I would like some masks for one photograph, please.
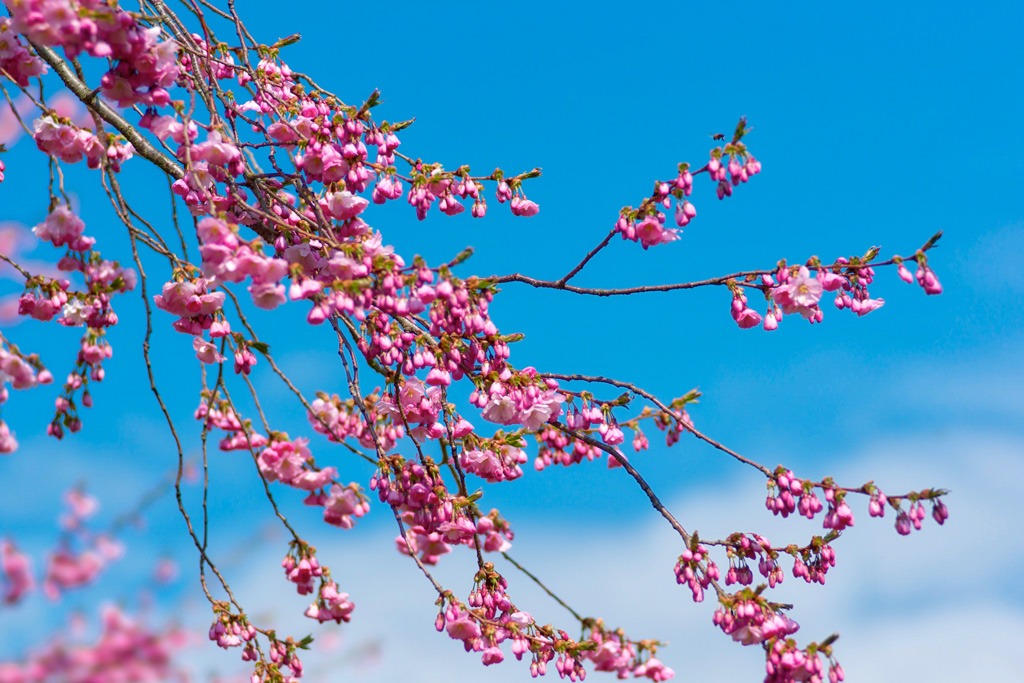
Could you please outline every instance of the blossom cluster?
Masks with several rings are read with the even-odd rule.
[[[95,238],[84,235],[84,223],[67,205],[59,204],[53,207],[44,221],[33,228],[33,233],[40,239],[49,242],[56,247],[67,247],[66,253],[57,263],[58,270],[69,273],[80,272],[86,281],[82,290],[74,290],[70,278],[53,279],[43,276],[31,276],[26,280],[24,293],[18,298],[18,314],[46,322],[56,318],[60,324],[69,327],[85,327],[75,365],[63,387],[63,393],[55,401],[55,415],[47,429],[47,433],[57,438],[63,438],[65,428],[72,432],[79,431],[81,424],[74,396],[82,389],[82,403],[86,408],[92,406],[92,398],[85,387],[91,381],[102,381],[104,374],[103,361],[112,357],[112,349],[105,337],[105,329],[117,324],[117,316],[112,307],[111,296],[132,290],[137,282],[137,273],[132,269],[122,267],[118,262],[106,260],[95,248]],[[44,383],[52,381],[52,376],[39,365]],[[0,422],[0,433],[6,428]]]
[[[296,584],[299,595],[307,595],[314,591],[315,579],[319,579],[320,585],[317,594],[317,600],[306,610],[305,615],[322,623],[327,621],[348,622],[355,605],[350,601],[347,593],[339,593],[335,582],[330,579],[330,570],[320,565],[315,554],[315,548],[293,541],[290,546],[291,550],[281,563],[288,580]]]
[[[126,681],[151,681],[176,679],[186,674],[173,665],[173,656],[187,645],[188,638],[185,632],[177,627],[160,630],[146,628],[141,622],[131,619],[116,606],[105,606],[101,613],[101,632],[96,642],[90,645],[69,643],[59,638],[52,639],[41,649],[31,653],[22,661],[0,661],[0,680],[13,682],[30,681],[41,683],[81,682],[102,683],[122,683]]]
[[[673,677],[675,673],[655,657],[656,645],[647,641],[637,643],[629,640],[621,630],[610,630],[599,620],[584,620],[584,635],[579,641],[574,641],[566,632],[539,625],[529,613],[519,610],[507,595],[507,580],[495,571],[492,563],[486,561],[474,577],[474,587],[465,604],[448,595],[440,601],[441,609],[435,623],[437,630],[446,632],[453,639],[462,641],[466,651],[480,653],[484,666],[499,663],[506,658],[499,645],[508,639],[512,642],[511,651],[518,660],[530,654],[530,672],[533,677],[547,674],[548,663],[553,661],[560,677],[574,681],[586,678],[583,661],[593,662],[596,671],[615,673],[620,680],[631,676],[662,682]]]
[[[325,436],[329,442],[341,443],[347,438],[353,438],[364,448],[375,448],[378,443],[383,451],[392,450],[396,442],[405,435],[405,426],[400,423],[396,425],[385,420],[383,415],[379,417],[377,411],[379,405],[384,412],[392,410],[393,403],[389,401],[382,405],[380,396],[373,394],[362,399],[362,406],[357,406],[354,399],[342,400],[337,394],[329,395],[321,391],[310,406],[307,417],[314,431]]]
[[[268,437],[253,430],[249,421],[242,421],[228,400],[214,401],[211,392],[203,391],[203,398],[194,415],[197,420],[202,420],[208,428],[219,428],[227,433],[219,443],[220,449],[226,451],[248,451],[253,455],[262,476],[268,482],[278,482],[309,493],[304,501],[307,505],[322,507],[324,520],[328,523],[341,528],[352,528],[355,519],[363,516],[370,510],[364,494],[355,483],[344,487],[335,480],[338,474],[337,468],[332,466],[321,468],[317,466],[307,445],[309,439],[302,438],[290,439],[287,434],[272,431]]]
[[[279,640],[273,631],[264,631],[256,628],[244,614],[239,615],[232,613],[230,604],[214,600],[213,607],[216,617],[209,630],[208,638],[224,649],[242,646],[241,661],[256,662],[255,670],[250,679],[252,683],[277,683],[281,681],[295,682],[303,676],[303,666],[296,649],[305,648],[313,639],[309,637],[297,643],[290,638]],[[262,633],[269,641],[269,652],[265,655],[258,648],[258,637]],[[289,674],[282,673],[281,667],[288,668]]]
[[[902,496],[887,497],[878,487],[870,483],[858,489],[839,488],[830,477],[820,482],[799,479],[791,471],[779,466],[768,482],[769,494],[766,500],[766,507],[774,514],[786,517],[795,511],[811,520],[825,508],[813,490],[822,489],[828,507],[823,522],[824,528],[839,532],[854,524],[854,514],[844,498],[851,492],[868,494],[870,498],[868,509],[871,517],[883,517],[887,505],[897,510],[896,529],[902,535],[910,534],[911,526],[919,530],[927,515],[922,501],[927,500],[932,503],[932,516],[940,526],[949,516],[948,510],[941,498],[947,491],[928,489]],[[909,512],[903,510],[900,503],[905,499],[911,503]]]
[[[686,585],[691,589],[694,602],[702,602],[704,598],[704,590],[720,578],[720,573],[716,564],[709,559],[707,547],[696,543],[696,548],[686,548],[679,557],[674,569],[677,583]]]
[[[15,346],[10,344],[4,336],[0,333],[0,406],[7,402],[9,395],[8,383],[12,388],[21,390],[33,388],[39,384],[47,384],[53,381],[52,374],[41,363],[35,354],[25,355]],[[10,454],[17,450],[18,444],[13,433],[4,421],[0,418],[0,454]]]
[[[711,150],[708,164],[691,173],[689,163],[680,163],[677,177],[671,181],[657,181],[652,196],[645,200],[637,210],[627,206],[621,211],[613,232],[621,235],[622,239],[639,242],[644,249],[678,240],[681,229],[689,224],[697,215],[695,206],[687,199],[693,192],[693,175],[706,172],[711,180],[716,183],[716,193],[719,199],[731,196],[734,186],[747,182],[752,176],[761,172],[761,163],[754,158],[740,140],[746,133],[745,120],[741,120],[733,142],[723,147],[717,147]],[[674,219],[678,228],[666,228],[667,216],[658,206],[666,210],[671,209],[673,197],[675,201]]]
[[[109,162],[112,171],[119,172],[122,163],[132,158],[135,151],[131,144],[122,138],[108,133],[108,142],[105,146],[96,134],[91,131],[78,127],[53,113],[48,113],[34,121],[33,127],[33,138],[39,150],[66,163],[76,163],[84,158],[89,168],[99,168],[104,161]]]
[[[6,539],[0,540],[0,574],[4,578],[5,587],[2,600],[7,604],[17,603],[27,593],[34,589],[36,584],[31,569],[31,561],[27,556],[20,552],[11,540]]]
[[[104,0],[4,0],[11,15],[11,28],[39,44],[63,47],[68,57],[73,58],[84,52],[93,57],[112,60],[114,66],[101,77],[101,94],[124,108],[137,104],[162,106],[169,103],[171,97],[166,89],[174,84],[178,75],[176,56],[178,48],[174,40],[160,41],[161,28],[141,26],[131,14]]]
[[[623,405],[620,401],[602,403],[585,394],[579,397],[570,392],[561,392],[566,403],[564,425],[554,426],[545,425],[534,434],[539,447],[534,466],[538,472],[553,464],[568,466],[601,457],[604,453],[601,447],[578,437],[582,435],[597,435],[608,446],[613,448],[618,457],[608,457],[607,464],[610,469],[619,467],[626,457],[618,446],[626,442],[625,428],[633,431],[632,448],[638,453],[649,448],[649,441],[639,425],[644,420],[652,420],[658,429],[666,432],[666,445],[671,446],[678,442],[682,432],[694,427],[685,406],[699,398],[699,392],[692,391],[670,402],[669,411],[653,411],[646,405],[638,415],[621,422],[612,414],[615,407]],[[549,420],[553,423],[563,409]],[[576,405],[577,397],[581,405]]]
[[[748,305],[747,295],[736,282],[727,282],[733,294],[731,313],[740,328],[747,329],[763,324],[763,328],[768,331],[776,330],[784,315],[798,314],[811,323],[820,323],[825,315],[819,304],[825,292],[836,292],[834,303],[838,310],[849,310],[860,317],[882,307],[886,301],[881,298],[872,298],[867,287],[874,282],[875,270],[869,264],[877,253],[877,249],[873,249],[862,258],[839,257],[832,266],[823,266],[815,257],[807,265],[788,267],[782,261],[774,274],[761,274],[760,284],[747,284],[748,288],[762,290],[768,302],[768,309],[763,317]],[[908,283],[916,280],[927,294],[940,294],[942,289],[937,277],[928,265],[926,256],[920,250],[915,258],[918,262],[917,274],[913,275],[906,269],[903,259],[894,256],[892,263],[898,264],[899,277]]]
[[[437,466],[427,457],[423,465],[395,455],[383,460],[370,482],[370,489],[376,491],[379,499],[393,508],[408,528],[406,533],[395,538],[398,551],[408,555],[419,554],[421,562],[429,565],[436,564],[441,556],[451,551],[451,545],[479,546],[485,552],[504,552],[510,548],[513,534],[508,524],[494,511],[488,516],[481,515],[470,501],[455,498],[450,494]]]
[[[12,26],[11,18],[6,17],[0,17],[0,69],[4,70],[17,84],[27,88],[30,78],[45,74],[48,70],[47,65],[39,58],[31,54],[22,43],[17,31]],[[2,165],[0,165],[0,172],[2,172]]]

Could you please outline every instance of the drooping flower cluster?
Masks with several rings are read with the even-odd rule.
[[[704,590],[710,586],[712,581],[716,581],[721,577],[717,565],[708,556],[708,551],[705,546],[697,544],[694,549],[686,548],[679,557],[674,569],[677,583],[686,585],[691,589],[694,602],[702,602],[704,598]]]
[[[104,160],[108,160],[114,173],[120,171],[121,163],[132,158],[135,152],[134,147],[124,139],[109,133],[106,145],[91,131],[78,127],[54,114],[47,114],[35,120],[33,127],[33,137],[39,150],[66,163],[76,163],[84,158],[88,167],[94,169],[99,168]]]
[[[316,433],[325,435],[328,441],[340,443],[349,438],[354,438],[363,448],[374,449],[378,443],[383,451],[389,451],[393,449],[396,442],[405,435],[405,426],[398,421],[398,425],[384,419],[384,411],[393,410],[395,404],[389,400],[387,406],[381,406],[381,399],[376,393],[363,398],[361,407],[357,406],[355,400],[350,398],[343,401],[337,394],[329,396],[321,391],[310,406],[311,410],[306,416]],[[378,405],[383,413],[378,416]],[[369,428],[367,419],[373,426]],[[368,417],[364,418],[364,409]],[[392,418],[398,413],[394,411]]]
[[[203,391],[203,400],[195,411],[195,419],[204,421],[208,428],[218,428],[228,433],[219,443],[220,449],[226,451],[246,451],[252,454],[262,475],[267,482],[278,482],[306,492],[305,504],[324,508],[323,516],[327,523],[343,528],[352,528],[355,519],[363,516],[370,510],[365,496],[357,484],[341,485],[336,480],[338,473],[336,466],[318,467],[307,445],[309,439],[301,438],[291,439],[285,433],[271,432],[269,438],[255,431],[248,421],[242,421],[228,401],[212,401],[212,392]]]
[[[441,556],[451,551],[451,545],[476,546],[479,536],[483,537],[480,549],[489,552],[504,552],[510,548],[513,534],[509,525],[494,511],[488,515],[481,515],[469,501],[453,498],[449,492],[437,466],[428,457],[423,465],[394,455],[382,462],[379,470],[370,481],[370,490],[376,490],[380,500],[393,508],[407,527],[407,533],[396,538],[396,547],[404,554],[419,554],[423,564],[436,564]]]
[[[918,530],[927,515],[922,500],[932,501],[932,517],[941,525],[948,517],[948,510],[941,498],[947,491],[928,489],[897,497],[888,497],[873,484],[869,483],[858,489],[841,488],[829,477],[820,482],[798,479],[792,471],[779,466],[768,483],[770,491],[765,506],[776,515],[787,516],[798,509],[801,515],[811,519],[824,508],[814,491],[815,487],[822,489],[828,506],[823,523],[824,528],[839,532],[854,524],[853,512],[844,499],[852,492],[868,494],[870,498],[868,509],[872,517],[883,517],[887,505],[897,510],[896,530],[902,535],[909,534],[912,526]],[[904,511],[900,505],[903,500],[910,501],[910,513]]]
[[[13,30],[42,45],[63,47],[67,55],[72,58],[84,52],[94,57],[113,60],[115,65],[101,78],[101,94],[124,108],[137,104],[164,106],[171,100],[167,88],[173,85],[178,75],[176,59],[177,45],[171,40],[160,42],[160,27],[142,27],[132,15],[103,0],[4,0],[11,14]]]
[[[486,391],[476,391],[470,397],[470,401],[482,409],[482,416],[489,421],[504,425],[521,424],[527,431],[535,431],[540,429],[547,423],[557,419],[562,413],[561,405],[565,400],[565,396],[557,391],[558,381],[551,379],[536,379],[536,370],[532,367],[527,367],[517,373],[505,366],[490,383]]]
[[[0,66],[19,86],[28,87],[29,79],[46,73],[48,69],[47,65],[40,59],[30,53],[26,47],[22,44],[17,31],[13,29],[11,20],[7,17],[0,17]],[[0,172],[2,172],[2,164],[0,164]],[[0,173],[0,180],[2,180],[2,173]]]
[[[678,228],[686,227],[697,213],[693,204],[687,199],[693,192],[693,175],[707,172],[712,181],[716,182],[716,193],[719,199],[731,196],[734,186],[744,183],[761,171],[761,164],[747,150],[745,144],[740,141],[747,131],[745,119],[741,119],[732,143],[711,150],[708,164],[691,173],[689,163],[679,163],[677,177],[671,181],[656,181],[653,194],[642,202],[639,208],[625,207],[621,212],[613,232],[620,234],[623,239],[640,243],[645,250],[652,246],[670,243],[679,239],[681,229],[664,227],[668,217],[658,207],[668,210],[672,208],[672,199],[675,199],[675,221]]]
[[[59,270],[70,273],[81,272],[85,280],[85,287],[77,292],[68,278],[56,280],[43,276],[29,276],[25,283],[25,290],[18,300],[18,314],[31,317],[44,322],[52,320],[59,315],[58,322],[67,327],[86,327],[74,369],[63,386],[63,394],[55,400],[56,413],[47,430],[50,435],[62,439],[65,427],[73,433],[81,428],[74,396],[91,381],[102,381],[105,373],[101,363],[112,356],[112,349],[105,338],[105,328],[115,325],[118,319],[111,305],[111,295],[127,292],[134,288],[138,278],[135,271],[105,259],[94,248],[96,240],[83,234],[85,224],[65,205],[55,205],[44,222],[33,228],[34,235],[58,247],[66,246],[69,251],[56,263]],[[92,400],[87,390],[83,390],[82,405],[90,408]],[[53,380],[48,370],[41,378],[48,382]]]
[[[354,606],[347,593],[339,593],[335,582],[330,579],[330,570],[326,567],[321,567],[315,555],[315,548],[293,541],[290,545],[290,551],[281,563],[289,580],[296,584],[299,595],[307,595],[314,591],[315,579],[319,579],[320,584],[317,594],[317,599],[305,612],[306,616],[317,620],[321,623],[332,620],[338,623],[350,621]]]
[[[500,646],[505,640],[512,640],[511,651],[519,661],[529,653],[531,676],[536,677],[546,675],[549,662],[554,661],[558,676],[574,681],[586,678],[583,661],[593,662],[596,671],[613,672],[621,679],[646,677],[653,681],[664,681],[674,677],[674,672],[655,657],[658,644],[650,641],[636,642],[629,640],[623,631],[607,629],[601,620],[588,619],[583,621],[583,636],[576,642],[564,631],[539,625],[530,614],[519,610],[507,595],[507,580],[494,570],[493,564],[486,561],[474,577],[474,587],[464,605],[449,594],[439,602],[441,608],[434,625],[438,631],[445,631],[453,639],[462,641],[466,651],[480,653],[484,666],[504,661],[505,656]]]
[[[800,628],[798,624],[776,610],[764,599],[749,589],[744,589],[732,596],[727,598],[713,616],[713,623],[736,641],[744,645],[758,644],[779,637],[785,637],[794,633]]]

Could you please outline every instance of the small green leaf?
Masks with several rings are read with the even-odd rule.
[[[278,39],[271,47],[275,49],[298,43],[301,39],[301,34],[297,33],[291,35],[284,38]]]
[[[249,347],[258,351],[264,355],[269,355],[269,346],[266,342],[252,341],[248,343]]]

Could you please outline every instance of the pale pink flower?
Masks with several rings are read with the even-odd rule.
[[[863,316],[883,306],[885,302],[884,299],[877,299],[853,300],[851,308],[858,316]]]
[[[218,352],[217,348],[214,344],[203,339],[202,337],[196,336],[193,340],[193,345],[197,358],[204,363],[211,364],[219,363],[224,361],[225,357]]]
[[[252,296],[253,302],[257,307],[267,310],[272,310],[287,301],[284,285],[269,283],[257,284],[252,285],[248,288]]]
[[[329,214],[336,219],[341,220],[347,220],[355,217],[364,211],[369,202],[364,198],[347,191],[330,193],[326,198],[326,207]]]
[[[799,313],[805,318],[809,319],[815,315],[817,305],[822,295],[823,289],[822,283],[816,279],[810,277],[809,271],[805,266],[801,266],[796,277],[791,278],[784,284],[775,287],[772,291],[772,298],[782,309],[785,314]]]
[[[517,410],[514,400],[507,396],[492,396],[489,402],[483,409],[482,414],[483,418],[491,422],[502,424],[512,424],[516,416]]]
[[[446,628],[447,632],[451,638],[465,641],[477,638],[482,634],[479,626],[476,621],[471,618],[468,612],[461,612],[456,619],[448,622]]]
[[[328,498],[324,504],[324,521],[344,529],[352,528],[354,524],[352,517],[360,518],[369,511],[369,503],[358,495],[357,491],[352,486],[343,487],[338,484],[332,484]]]

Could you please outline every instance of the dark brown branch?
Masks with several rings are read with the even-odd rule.
[[[574,276],[590,259],[596,253],[606,245],[610,236],[588,254],[578,266],[566,276],[556,281],[547,281],[516,273],[500,276],[493,276],[486,279],[496,284],[508,282],[521,282],[537,288],[558,289],[574,293],[604,297],[690,289],[714,285],[725,285],[732,281],[738,284],[762,288],[762,285],[749,285],[745,280],[752,280],[762,275],[774,275],[779,268],[744,271],[693,282],[619,288],[588,288],[568,285],[567,280]],[[822,264],[820,268],[826,270],[838,269],[859,271],[860,269],[887,266],[914,259],[914,255],[903,257],[896,257],[880,262],[845,263],[835,262],[828,265]],[[918,250],[917,254],[922,254],[935,246],[942,233],[940,231]]]
[[[604,383],[626,389],[649,400],[661,410],[676,419],[682,428],[691,433],[698,438],[738,460],[759,470],[767,477],[772,478],[772,472],[766,467],[739,454],[707,436],[681,420],[675,417],[673,410],[666,406],[662,401],[652,394],[630,383],[598,376],[589,376],[576,374],[538,373],[538,377],[544,377],[568,381],[580,381]],[[600,445],[601,449],[608,451],[607,447]],[[593,440],[584,439],[588,444]]]

